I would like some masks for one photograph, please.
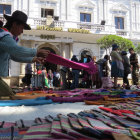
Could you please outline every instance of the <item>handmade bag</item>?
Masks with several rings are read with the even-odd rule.
[[[113,84],[110,78],[111,77],[103,77],[101,78],[102,84],[102,88],[109,88],[113,87]]]

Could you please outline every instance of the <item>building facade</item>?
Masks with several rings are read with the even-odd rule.
[[[32,29],[31,31],[25,31],[20,37],[19,45],[34,48],[46,48],[55,53],[64,57],[65,58],[70,59],[73,55],[77,55],[80,60],[84,53],[88,51],[92,56],[96,56],[98,60],[103,55],[104,51],[100,50],[100,48],[96,42],[97,40],[105,35],[109,34],[113,34],[118,35],[131,40],[135,43],[133,44],[136,45],[140,42],[140,0],[79,0],[0,0],[0,17],[4,22],[3,13],[11,15],[12,12],[16,10],[20,10],[24,12],[28,15],[28,23]],[[9,64],[9,76],[15,76],[24,75],[25,71],[24,68],[25,64],[18,63],[11,61]]]

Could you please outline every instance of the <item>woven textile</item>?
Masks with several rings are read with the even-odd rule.
[[[24,140],[45,140],[49,138],[53,138],[51,134],[50,135],[51,127],[51,123],[48,123],[46,124],[34,126],[31,126],[24,136],[23,139]]]
[[[93,114],[89,112],[82,112],[82,111],[78,113],[78,115],[86,117],[94,118],[97,117]]]
[[[35,121],[33,120],[21,120],[23,119],[16,121],[16,126],[19,128],[28,128],[34,125],[36,125]]]
[[[38,117],[37,119],[36,117],[34,122],[37,124],[43,124],[49,122],[45,119],[41,118]]]
[[[112,113],[120,116],[125,116],[121,113],[135,114],[131,111],[127,110],[114,110],[111,108],[99,107],[101,109]]]
[[[102,110],[98,109],[92,109],[92,111],[101,113],[102,114],[105,116],[110,117],[115,116],[115,115],[109,112],[106,112]]]
[[[73,129],[77,130],[81,130],[82,132],[82,128],[83,128],[78,121],[78,118],[76,118],[68,117],[70,123]]]
[[[139,105],[133,104],[133,102],[128,102],[126,103],[119,103],[114,105],[116,106],[109,106],[110,108],[121,109],[125,109],[130,110],[134,112],[138,112],[140,109]]]
[[[140,122],[140,117],[136,116],[137,115],[127,114],[123,114],[126,116],[130,119],[135,121]]]
[[[55,54],[51,53],[50,52],[46,59],[46,61],[51,63],[61,65],[67,67],[71,67],[69,68],[84,70],[91,74],[92,74],[96,73],[97,69],[96,71],[96,67],[92,61],[88,63],[79,63],[72,61],[69,60]]]
[[[67,131],[65,132],[71,136],[76,137],[74,138],[81,139],[82,138],[87,140],[91,140],[92,139],[93,140],[93,138],[90,138],[72,129],[72,128],[69,122],[67,117],[61,116],[60,115],[60,120],[62,129],[65,131]]]
[[[53,122],[53,120],[54,118],[50,115],[46,116],[45,115],[45,120],[49,122]]]
[[[66,115],[72,118],[78,118],[78,116],[77,115],[73,113],[70,113]]]
[[[1,101],[3,100],[0,101],[0,106],[22,106],[20,105],[31,106],[40,105],[49,104],[53,103],[51,99],[50,100],[46,100],[46,98],[44,97],[38,97],[40,98],[32,99],[18,100],[7,100],[9,101],[5,100]]]
[[[0,123],[0,128],[8,128],[16,125],[16,123],[8,122],[3,121],[1,122]]]
[[[18,128],[16,127],[11,127],[7,128],[0,128],[0,140],[14,140],[12,139],[16,140],[19,140],[20,138],[19,131],[18,133]]]
[[[89,124],[88,121],[80,118],[78,118],[79,123],[83,126],[83,129],[88,135],[99,138],[105,137],[105,135],[101,132],[96,129]]]
[[[140,123],[135,122],[137,121],[132,121],[131,119],[131,121],[127,119],[122,118],[122,117],[115,116],[111,117],[120,123],[124,126],[128,128],[131,128],[140,129]]]
[[[99,112],[95,111],[92,111],[91,109],[90,113],[97,117],[104,118],[109,118],[107,116]],[[91,117],[90,116],[90,118],[91,118]]]
[[[62,102],[60,103],[66,102],[70,102],[74,103],[75,102],[83,102],[85,100],[98,100],[102,98],[103,97],[98,96],[100,97],[95,96],[87,97],[83,96],[69,97],[49,97],[51,96],[47,97],[47,99],[50,99],[54,102]]]
[[[65,134],[61,127],[61,125],[60,121],[54,120],[52,123],[51,130],[51,134],[56,138],[62,139],[60,138],[65,139],[63,138],[70,140],[75,140],[77,139],[67,134]]]
[[[136,113],[136,115],[140,117],[140,113]]]
[[[107,132],[113,133],[111,132],[117,133],[121,133],[125,134],[130,135],[129,131],[127,130],[117,129],[113,129],[101,121],[95,119],[89,118],[88,119],[89,123],[95,128],[99,130],[100,130],[104,131],[105,135]]]
[[[125,129],[125,127],[121,126],[120,123],[118,123],[112,119],[99,118],[99,116],[97,119],[103,122],[109,126],[116,129]]]

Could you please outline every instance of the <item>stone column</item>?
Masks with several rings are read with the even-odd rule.
[[[26,75],[25,74],[25,63],[21,63],[20,66],[20,76]]]
[[[65,57],[65,44],[63,42],[61,45],[61,49],[62,57],[66,58]]]
[[[70,54],[69,55],[71,59],[73,55],[73,45],[74,44],[70,43]]]

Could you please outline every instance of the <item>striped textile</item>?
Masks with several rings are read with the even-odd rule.
[[[136,116],[137,115],[127,114],[123,114],[126,116],[131,120],[135,121],[140,122],[140,117]]]
[[[112,119],[98,118],[100,117],[96,118],[101,121],[111,127],[117,129],[125,129],[125,127],[121,126],[120,123],[118,123]]]
[[[106,112],[100,109],[92,109],[91,112],[92,114],[92,111],[101,113],[102,114],[105,116],[109,117],[115,116],[115,115],[109,112]],[[106,118],[107,117],[105,117],[105,118]]]
[[[45,120],[49,122],[53,122],[53,120],[54,118],[50,115],[46,116],[45,115]]]
[[[49,122],[45,119],[39,117],[34,119],[36,120],[34,122],[37,124],[44,124]]]
[[[93,138],[91,138],[74,130],[72,128],[69,122],[67,117],[65,116],[60,116],[60,120],[62,129],[68,134],[71,136],[76,137],[74,138],[81,139],[82,138],[88,140],[93,140]]]
[[[23,139],[24,140],[45,140],[51,138],[49,139],[53,138],[50,132],[51,130],[51,123],[48,123],[46,124],[34,126],[31,126],[24,136]]]
[[[0,140],[19,140],[20,138],[19,132],[17,127],[12,127],[14,126],[7,128],[0,128]]]
[[[131,119],[131,121],[127,119],[117,116],[113,116],[112,118],[116,120],[118,122],[124,126],[128,128],[131,128],[140,129],[140,123],[136,122],[137,121],[132,121]]]
[[[34,125],[37,125],[34,120],[25,120],[19,119],[21,120],[16,121],[16,125],[17,127],[22,129],[23,128],[28,128]]]
[[[78,121],[78,118],[76,118],[68,117],[70,124],[74,130],[77,130],[82,131],[83,128]]]
[[[93,128],[88,122],[88,121],[81,118],[78,118],[79,123],[83,126],[83,130],[90,136],[98,138],[101,138],[106,137],[101,131],[97,131],[99,130]]]
[[[97,117],[93,114],[89,112],[82,112],[82,111],[78,113],[79,116],[90,117],[90,118],[94,118]]]
[[[62,139],[66,139],[70,140],[68,139],[72,140],[76,140],[77,139],[67,134],[65,134],[61,127],[61,125],[60,121],[56,120],[55,119],[52,123],[51,130],[51,134],[56,138]]]
[[[3,121],[1,122],[0,123],[0,128],[8,128],[16,125],[16,123],[8,122]]]
[[[125,134],[130,135],[129,131],[128,130],[118,129],[113,129],[109,126],[102,122],[102,121],[90,118],[87,117],[87,118],[89,122],[95,129],[99,130],[104,131],[105,135],[107,131],[108,134],[108,132],[113,133],[113,132],[116,133],[121,133]]]

